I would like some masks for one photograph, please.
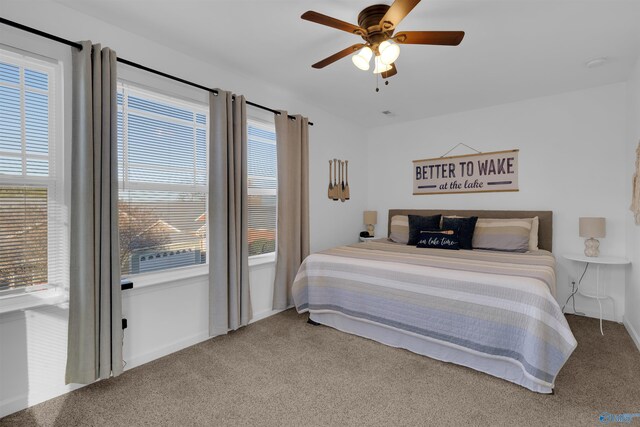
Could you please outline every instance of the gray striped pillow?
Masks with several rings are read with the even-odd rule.
[[[479,218],[474,232],[472,246],[476,249],[482,249],[517,252],[527,252],[529,249],[529,242],[533,219],[532,218],[516,219],[495,219]]]
[[[390,234],[389,238],[393,241],[398,243],[407,244],[409,240],[409,222],[408,215],[394,215],[391,220],[390,230]]]

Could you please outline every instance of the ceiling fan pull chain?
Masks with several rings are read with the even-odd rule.
[[[376,90],[375,88],[376,93],[379,92],[379,74],[374,75],[376,76]]]

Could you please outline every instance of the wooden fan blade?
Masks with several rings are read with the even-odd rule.
[[[397,74],[397,68],[394,62],[392,65],[391,63],[391,69],[385,72],[382,72],[381,75],[383,79],[386,79],[393,76]]]
[[[397,34],[394,39],[397,43],[406,44],[440,45],[446,45],[455,46],[459,45],[464,37],[465,33],[464,31],[405,31]]]
[[[355,25],[313,11],[307,11],[300,17],[305,20],[334,28],[354,34],[359,35],[366,35],[367,31]]]
[[[398,26],[399,24],[421,0],[395,0],[394,2],[387,11],[381,20],[379,26],[385,31],[391,30]]]
[[[320,61],[312,65],[313,68],[320,69],[326,66],[331,64],[336,61],[350,54],[354,53],[366,45],[361,43],[360,44],[356,44],[344,49],[343,50]]]

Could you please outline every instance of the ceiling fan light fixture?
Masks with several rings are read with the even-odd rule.
[[[352,56],[352,61],[356,67],[360,69],[365,71],[369,70],[370,66],[370,60],[373,54],[372,50],[366,46],[361,49],[358,53]]]
[[[391,65],[385,64],[381,61],[380,56],[376,56],[375,59],[375,67],[373,73],[375,74],[379,74],[390,70],[392,67]]]
[[[363,40],[327,57],[311,65],[315,69],[322,69],[350,55],[355,66],[362,70],[371,70],[371,57],[375,58],[373,69],[376,75],[380,74],[386,86],[389,78],[398,74],[396,63],[400,53],[400,44],[419,45],[458,46],[462,41],[465,35],[465,31],[409,31],[397,32],[397,27],[400,23],[414,8],[421,0],[392,0],[392,5],[377,4],[364,8],[358,15],[358,24],[356,25],[310,10],[301,15],[302,19],[361,37]]]
[[[396,61],[399,57],[400,51],[399,45],[394,42],[389,40],[385,40],[379,45],[378,49],[380,53],[380,59],[382,63],[386,65],[390,65]]]

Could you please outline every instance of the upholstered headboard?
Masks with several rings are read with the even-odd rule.
[[[390,209],[388,217],[388,233],[390,233],[392,217],[396,215],[419,215],[426,216],[440,214],[447,216],[451,215],[468,217],[469,216],[477,216],[480,218],[528,218],[539,217],[539,240],[538,247],[548,251],[552,251],[553,235],[553,211],[516,211],[494,210],[442,210],[432,209],[428,210],[418,209]]]

